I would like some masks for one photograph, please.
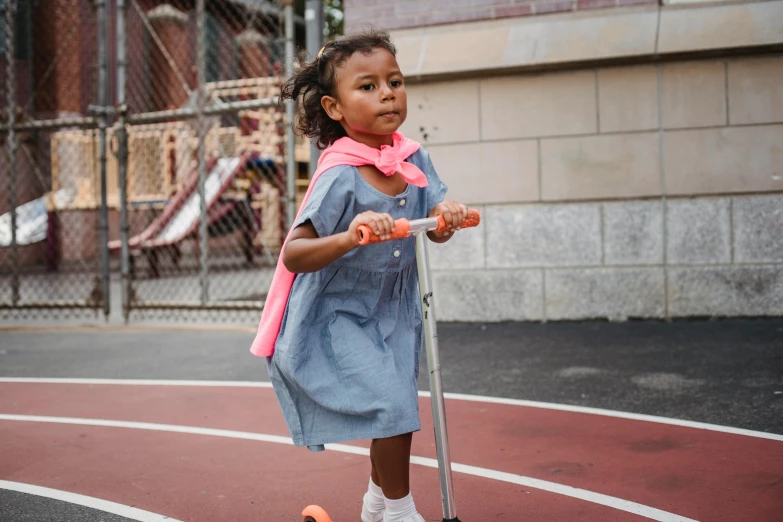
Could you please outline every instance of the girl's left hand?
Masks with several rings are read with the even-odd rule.
[[[440,233],[433,233],[436,237],[440,238],[449,236],[454,231],[459,230],[468,213],[468,209],[466,205],[453,201],[443,201],[434,207],[428,217],[436,217],[442,215],[447,227],[447,231]]]

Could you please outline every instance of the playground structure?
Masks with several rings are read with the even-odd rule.
[[[234,118],[207,117],[205,194],[210,237],[217,238],[233,235],[235,241],[241,242],[244,260],[251,265],[258,252],[269,259],[276,256],[282,244],[285,222],[284,196],[285,192],[285,113],[276,107],[239,111]],[[129,248],[132,268],[141,256],[147,263],[147,276],[160,276],[161,251],[168,251],[173,265],[178,266],[184,244],[189,238],[197,251],[200,202],[197,158],[198,126],[186,119],[172,122],[126,126],[128,138],[127,199],[130,218]],[[48,269],[55,269],[63,259],[53,220],[60,214],[100,208],[100,180],[98,160],[98,135],[96,129],[57,131],[51,137],[52,192],[19,208],[17,218],[17,243],[22,246],[46,240],[48,247]],[[280,90],[280,77],[264,77],[207,83],[208,103],[220,103],[229,98],[249,99],[274,97]],[[112,221],[117,221],[120,204],[117,160],[115,154],[107,154],[107,203]],[[10,243],[10,214],[0,216],[0,247]],[[309,162],[308,142],[297,138],[296,163]],[[121,244],[115,232],[108,245],[111,253],[119,252]],[[307,176],[297,182],[298,201],[307,186]],[[108,130],[109,147],[115,146],[116,125]],[[119,230],[117,223],[110,223],[110,230]]]

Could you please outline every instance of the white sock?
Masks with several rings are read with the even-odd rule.
[[[400,499],[389,499],[384,497],[384,499],[386,510],[384,517],[384,522],[397,522],[407,517],[410,517],[417,514],[417,512],[412,495],[409,491],[408,495]]]
[[[367,508],[373,512],[382,512],[385,508],[385,504],[382,489],[370,479],[369,481],[368,490],[364,497],[364,501]]]

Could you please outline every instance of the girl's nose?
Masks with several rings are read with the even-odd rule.
[[[387,85],[385,85],[381,87],[381,93],[382,99],[383,101],[394,100],[395,96],[393,90]]]

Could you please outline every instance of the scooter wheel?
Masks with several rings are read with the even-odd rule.
[[[329,516],[324,509],[319,506],[311,505],[304,509],[302,513],[304,517],[304,522],[333,522]]]

